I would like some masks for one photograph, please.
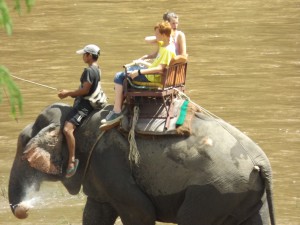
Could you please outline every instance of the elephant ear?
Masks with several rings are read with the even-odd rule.
[[[39,131],[39,133],[29,141],[25,148],[22,159],[29,161],[30,166],[42,172],[49,174],[62,174],[62,146],[63,136],[60,125],[52,123],[51,124]]]

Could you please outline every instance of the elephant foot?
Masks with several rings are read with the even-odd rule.
[[[29,204],[25,202],[22,202],[14,206],[13,207],[14,211],[14,215],[19,219],[24,219],[28,217],[28,212],[30,208],[31,208],[33,207]]]

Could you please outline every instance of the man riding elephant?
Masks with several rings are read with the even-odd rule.
[[[69,114],[67,120],[64,125],[64,133],[67,141],[69,152],[69,159],[66,176],[68,178],[72,177],[76,172],[79,163],[79,159],[75,159],[75,139],[73,134],[75,129],[79,126],[88,115],[95,109],[89,100],[89,97],[99,90],[101,73],[100,69],[97,63],[98,58],[100,54],[100,48],[95,45],[91,44],[86,46],[82,49],[77,51],[77,54],[82,54],[82,60],[89,66],[83,70],[80,80],[81,84],[79,88],[73,91],[67,90],[59,90],[58,97],[62,99],[69,97],[75,98],[73,108]]]

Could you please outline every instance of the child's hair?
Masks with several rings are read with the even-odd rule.
[[[164,21],[159,23],[154,27],[154,30],[158,29],[160,33],[160,34],[164,34],[169,37],[170,37],[172,30],[170,23],[168,21]]]

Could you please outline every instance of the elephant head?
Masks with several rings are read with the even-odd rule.
[[[44,128],[33,138],[28,142],[23,153],[22,159],[29,162],[30,166],[42,172],[49,174],[57,174],[57,175],[62,173],[62,161],[61,148],[63,137],[61,133],[60,125],[52,123]]]
[[[65,116],[70,109],[67,105],[52,105],[39,115],[34,124],[28,125],[20,134],[18,138],[17,151],[11,171],[9,185],[9,201],[12,211],[16,217],[22,219],[28,217],[27,212],[30,207],[24,203],[28,190],[34,190],[38,192],[41,182],[46,180],[51,181],[56,181],[60,180],[71,194],[75,194],[79,192],[80,188],[80,180],[78,175],[71,179],[66,179],[63,172],[67,165],[68,153],[67,148],[62,131],[61,125],[65,119]]]

